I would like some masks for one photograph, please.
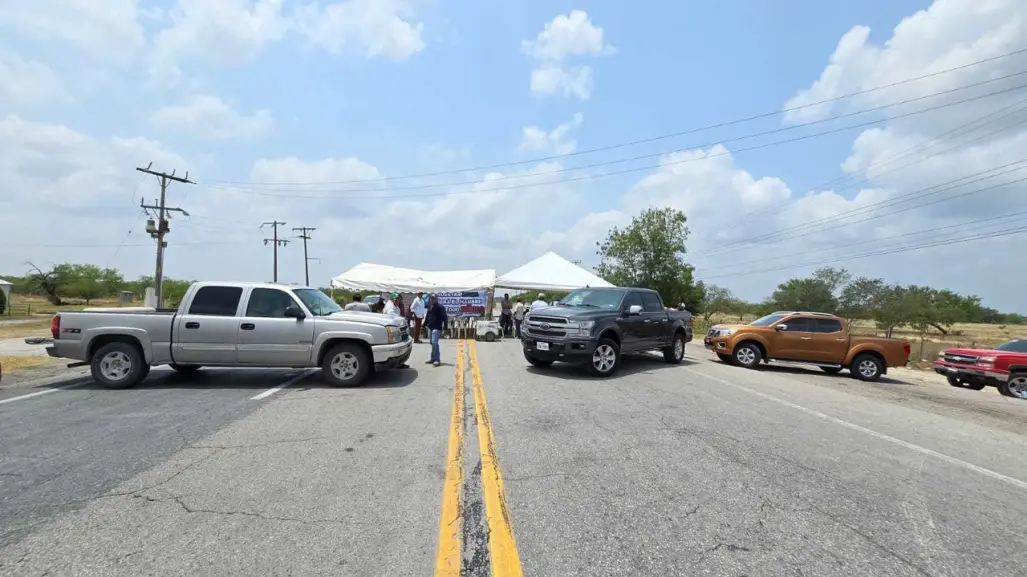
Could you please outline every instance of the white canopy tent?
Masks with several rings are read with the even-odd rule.
[[[0,279],[0,290],[5,298],[4,300],[8,303],[8,308],[10,305],[10,295],[13,284],[5,280]]]
[[[332,288],[356,291],[389,291],[407,293],[420,291],[429,292],[452,292],[490,289],[496,282],[496,272],[492,269],[453,271],[426,271],[394,267],[369,263],[361,263],[331,280]]]
[[[524,290],[554,290],[567,291],[585,287],[613,287],[614,285],[551,251],[503,275],[496,279],[495,283],[497,287]]]

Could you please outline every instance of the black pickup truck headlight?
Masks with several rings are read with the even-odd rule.
[[[577,322],[571,322],[566,325],[567,335],[570,336],[590,336],[595,323],[592,321],[581,321]]]

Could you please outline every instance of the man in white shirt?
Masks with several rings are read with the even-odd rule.
[[[394,301],[400,296],[396,293],[391,293],[389,298],[386,302],[383,311],[384,314],[392,316],[400,316],[400,310]]]
[[[415,297],[412,301],[409,308],[413,317],[414,341],[416,343],[421,343],[420,336],[421,338],[422,326],[426,311],[426,307],[422,297],[423,293],[418,291]]]
[[[539,293],[535,301],[530,305],[529,312],[534,312],[538,310],[546,308],[549,306],[545,299],[546,295],[543,293]]]
[[[525,311],[525,307],[521,298],[517,298],[516,303],[513,309],[513,317],[515,328],[516,336],[519,340],[521,337],[521,327],[523,320]]]

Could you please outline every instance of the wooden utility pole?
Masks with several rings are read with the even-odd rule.
[[[273,250],[274,256],[273,265],[274,269],[273,274],[273,282],[278,283],[278,247],[287,245],[289,241],[280,239],[278,237],[278,226],[283,226],[287,223],[274,220],[276,221],[266,222],[262,223],[261,228],[270,225],[273,229],[273,238],[269,239],[267,238],[263,239],[265,247],[269,242],[273,243]]]
[[[156,176],[159,180],[161,191],[159,201],[152,205],[146,205],[141,200],[140,205],[144,210],[157,210],[157,221],[153,227],[147,226],[147,232],[156,240],[157,246],[155,272],[154,281],[155,285],[154,289],[157,308],[161,308],[163,304],[163,298],[162,288],[164,272],[164,255],[167,244],[164,238],[169,231],[168,212],[178,212],[189,217],[187,212],[179,207],[166,207],[166,192],[171,181],[189,184],[195,184],[188,179],[188,171],[184,177],[176,177],[174,169],[171,174],[152,170],[152,161],[146,168],[136,167],[137,171]]]
[[[305,285],[310,287],[309,276],[309,261],[311,260],[308,256],[308,250],[307,241],[311,239],[309,232],[315,231],[317,228],[304,227],[292,228],[293,231],[299,231],[302,233],[297,237],[303,239],[305,274]]]

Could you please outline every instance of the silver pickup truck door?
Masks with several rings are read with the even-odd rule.
[[[238,362],[237,347],[238,343],[239,321],[238,314],[242,301],[243,287],[211,286],[202,286],[194,293],[188,310],[176,317],[172,344],[173,357],[178,364],[215,365],[233,365]]]
[[[239,337],[239,364],[257,366],[308,366],[311,360],[315,322],[312,315],[287,291],[270,288],[251,288],[247,297],[247,304],[242,316],[238,319]],[[289,307],[297,307],[307,315],[305,319],[285,318],[285,309]]]

